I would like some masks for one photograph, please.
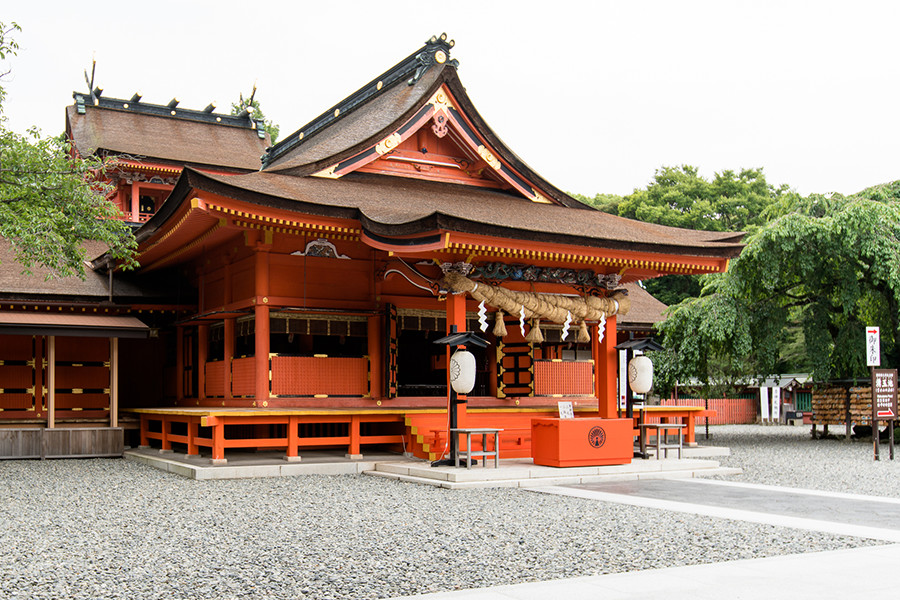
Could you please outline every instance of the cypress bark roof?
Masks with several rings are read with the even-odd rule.
[[[664,313],[668,308],[668,306],[653,296],[637,283],[627,283],[622,286],[628,291],[628,297],[631,302],[630,308],[627,314],[620,317],[616,325],[651,325],[660,322],[664,319]]]
[[[259,170],[260,158],[269,142],[268,135],[261,138],[248,119],[239,127],[234,117],[221,116],[225,123],[215,121],[216,115],[208,115],[206,119],[189,118],[196,114],[205,114],[200,111],[175,110],[176,116],[157,114],[162,111],[138,110],[126,100],[105,99],[97,105],[87,103],[68,106],[66,110],[67,129],[80,155],[86,156],[99,152],[156,160],[179,165],[185,164],[203,167],[214,167],[245,172]]]
[[[741,233],[687,230],[631,220],[591,209],[575,212],[564,206],[526,202],[508,192],[451,184],[370,174],[354,173],[337,180],[259,172],[240,175],[214,175],[186,169],[170,200],[148,224],[139,239],[147,238],[156,224],[164,223],[169,208],[174,209],[191,189],[206,191],[260,205],[317,215],[358,219],[365,230],[383,236],[411,235],[440,229],[521,239],[627,250],[700,256],[733,257],[741,251]]]
[[[11,301],[33,300],[67,302],[103,302],[109,298],[109,276],[86,265],[84,280],[77,277],[51,277],[48,269],[38,266],[31,269],[32,275],[23,274],[24,267],[16,260],[15,250],[6,239],[0,237],[0,299]],[[190,298],[195,295],[193,290],[173,291],[171,279],[160,277],[117,272],[113,278],[113,299],[118,303],[145,302],[174,303],[178,294]],[[86,241],[82,244],[88,257],[95,257],[106,251],[107,247],[102,242]]]

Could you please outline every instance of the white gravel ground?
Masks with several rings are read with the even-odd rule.
[[[0,461],[0,598],[92,598],[165,599],[254,598],[278,599],[379,598],[420,593],[870,545],[873,541],[507,489],[451,491],[362,476],[315,476],[275,479],[216,481],[190,481],[133,462],[98,460]],[[870,444],[808,440],[808,428],[733,426],[712,428],[712,445],[732,444],[734,455],[722,462],[746,469],[737,480],[896,496],[900,489],[900,461],[872,463]]]
[[[880,443],[880,460],[875,462],[872,439],[846,441],[842,439],[812,440],[809,426],[777,426],[731,425],[710,427],[710,439],[706,441],[702,427],[697,428],[697,440],[700,445],[725,446],[731,448],[732,456],[717,459],[724,466],[743,468],[743,474],[725,478],[730,480],[781,486],[900,498],[900,447],[895,447],[895,461],[890,461],[887,442]],[[844,427],[832,427],[830,433],[844,434]]]

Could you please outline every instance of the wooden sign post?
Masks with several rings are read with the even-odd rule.
[[[867,366],[870,367],[871,375],[872,420],[871,421],[873,441],[874,460],[879,461],[879,436],[878,423],[875,396],[875,367],[880,366],[880,327],[866,327],[866,354]]]
[[[889,449],[890,459],[894,460],[894,422],[897,418],[898,410],[897,395],[898,375],[896,369],[876,369],[880,364],[880,331],[878,327],[866,327],[867,365],[871,370],[872,429],[874,454],[874,460],[879,460],[879,451],[880,435],[878,425],[879,421],[888,421],[889,433]]]
[[[896,369],[876,369],[872,367],[872,374],[873,434],[876,438],[875,445],[875,459],[878,460],[879,437],[877,423],[884,420],[888,421],[889,428],[890,460],[894,459],[894,444],[893,433],[894,421],[897,417],[897,391],[898,375]]]

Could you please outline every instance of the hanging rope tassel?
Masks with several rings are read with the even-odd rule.
[[[581,321],[578,334],[577,341],[580,343],[590,343],[590,335],[585,321]]]
[[[498,310],[496,314],[495,322],[495,326],[493,330],[493,334],[497,337],[504,337],[507,335],[507,331],[504,320],[504,313],[502,310]]]
[[[544,338],[541,331],[540,326],[540,319],[536,319],[532,325],[529,332],[525,337],[525,340],[531,343],[539,344],[544,342]]]

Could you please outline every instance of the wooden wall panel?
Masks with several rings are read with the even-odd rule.
[[[255,283],[254,274],[249,260],[232,266],[232,300],[237,301],[243,299],[249,298],[255,295]]]
[[[304,396],[308,397],[324,395],[333,396],[369,396],[369,358],[328,357],[273,356],[271,360],[272,377],[271,382],[271,394],[278,396]]]
[[[69,428],[43,429],[43,458],[94,457],[100,457],[121,456],[124,451],[124,430],[120,428],[101,427],[103,428]]]
[[[32,429],[0,429],[0,459],[10,459],[41,458],[42,430],[37,428]]]
[[[224,280],[220,277],[205,282],[202,296],[203,304],[200,311],[207,311],[222,307],[225,303],[224,286]]]
[[[371,264],[367,261],[357,261],[312,257],[290,257],[294,259],[289,263],[274,259],[270,267],[269,293],[273,296],[284,297],[347,300],[368,300],[371,295]]]
[[[57,336],[56,341],[56,362],[73,362],[77,363],[92,362],[105,362],[109,360],[109,338],[95,337],[71,337]]]
[[[36,339],[29,335],[0,335],[0,418],[25,418],[32,419],[37,417],[42,408],[39,401],[35,399],[35,390],[40,399],[40,390],[36,390],[36,376],[35,367],[34,352],[35,343],[40,349],[40,338]]]
[[[97,428],[58,428],[54,429],[32,428],[0,429],[0,459],[108,457],[120,457],[124,451],[124,430],[120,428],[99,427]]]
[[[207,362],[205,366],[205,397],[225,397],[225,370],[226,362],[222,360]]]
[[[232,395],[236,397],[241,396],[251,397],[255,395],[255,385],[256,379],[255,372],[255,357],[249,357],[245,358],[234,359],[232,366]]]

